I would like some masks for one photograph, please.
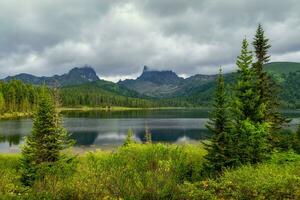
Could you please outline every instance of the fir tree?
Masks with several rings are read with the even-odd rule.
[[[130,129],[128,129],[127,136],[124,142],[123,146],[127,146],[133,143],[135,143],[134,139],[133,138],[133,131],[130,127]]]
[[[228,127],[228,112],[227,114],[228,106],[226,98],[224,79],[220,68],[219,76],[218,76],[216,89],[213,106],[214,108],[210,116],[210,118],[206,126],[212,135],[211,143],[206,144],[206,149],[209,153],[205,157],[207,161],[206,166],[206,170],[209,173],[221,172],[224,168],[231,165],[230,151],[231,147],[231,142],[230,133]]]
[[[3,95],[3,94],[0,90],[0,113],[1,115],[4,111],[5,107],[5,101]]]
[[[253,65],[253,69],[258,80],[257,90],[259,91],[260,95],[260,99],[261,103],[265,105],[266,109],[263,117],[263,121],[267,122],[271,125],[270,130],[272,132],[277,131],[282,128],[285,124],[289,122],[278,110],[280,104],[278,99],[279,87],[275,81],[271,78],[263,68],[263,65],[270,61],[270,55],[268,55],[268,51],[271,46],[268,42],[270,40],[265,37],[265,34],[261,24],[259,24],[254,38],[253,45],[255,49],[256,61]]]
[[[300,125],[299,123],[298,128],[295,134],[294,135],[292,142],[292,147],[295,152],[299,154],[300,154]]]
[[[24,146],[22,148],[21,168],[22,170],[22,182],[26,185],[30,185],[36,177],[36,173],[40,165],[43,164],[48,163],[49,165],[53,164],[63,157],[60,151],[66,148],[70,144],[67,136],[67,133],[61,124],[61,119],[55,106],[53,99],[44,87],[42,93],[40,94],[38,106],[36,111],[34,115],[33,122],[32,134],[26,137]]]
[[[254,49],[255,47],[255,52],[256,58],[258,63],[263,64],[261,65],[268,63],[270,59],[270,56],[268,55],[268,51],[271,46],[272,45],[268,44],[269,39],[266,38],[264,34],[264,31],[261,24],[259,24],[257,28],[253,43]],[[260,71],[262,71],[262,66],[256,66],[260,68]]]
[[[260,122],[263,117],[264,109],[264,105],[260,101],[260,95],[256,88],[258,79],[256,79],[251,67],[253,59],[252,52],[248,48],[248,43],[245,38],[242,43],[242,48],[240,56],[238,56],[236,63],[238,67],[238,71],[237,84],[235,88],[234,101],[233,103],[236,104],[233,106],[235,114],[238,114],[239,119],[243,120],[248,119],[255,122]]]
[[[260,100],[260,94],[257,88],[257,79],[251,67],[253,58],[251,53],[248,49],[248,43],[246,39],[244,39],[242,45],[241,53],[237,60],[238,72],[238,76],[237,83],[234,89],[234,93],[232,101],[232,129],[231,131],[235,147],[231,149],[231,154],[233,158],[233,165],[235,166],[246,163],[256,163],[262,161],[267,157],[269,152],[268,137],[268,130],[269,126],[268,123],[263,122],[262,123],[265,111],[265,105]]]
[[[145,140],[146,144],[151,144],[152,142],[152,135],[150,131],[148,126],[145,126]]]

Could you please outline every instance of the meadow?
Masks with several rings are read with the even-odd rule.
[[[75,155],[69,151],[64,159],[54,164],[45,163],[37,170],[37,177],[31,187],[24,186],[20,180],[21,175],[19,165],[20,154],[0,154],[0,199],[6,199],[131,199],[247,199],[300,199],[300,155],[290,152],[274,152],[270,159],[256,165],[245,165],[235,169],[227,169],[221,176],[208,177],[203,168],[206,152],[201,144],[187,145],[147,144],[138,144],[132,143],[113,151],[101,151],[89,152],[79,155]]]

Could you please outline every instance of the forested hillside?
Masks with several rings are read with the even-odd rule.
[[[174,106],[186,107],[195,106],[211,106],[211,102],[215,85],[216,75],[204,75],[198,74],[185,79],[178,77],[173,71],[156,71],[145,68],[141,76],[134,80],[127,80],[115,83],[98,79],[95,72],[90,68],[74,68],[67,74],[60,76],[59,80],[62,85],[60,89],[62,105],[68,107],[88,106],[92,107],[96,106],[105,107],[114,106],[137,107],[167,107]],[[282,107],[295,108],[300,108],[300,89],[299,85],[300,75],[300,64],[288,62],[274,62],[263,65],[267,72],[280,87],[280,99],[282,102]],[[11,78],[7,78],[6,81],[1,83],[1,92],[3,97],[0,96],[0,108],[1,112],[27,112],[34,108],[38,87],[15,80],[7,81]],[[231,85],[236,81],[236,73],[228,73],[223,76],[229,92],[232,90]],[[36,85],[42,85],[41,79],[37,83],[32,80],[24,80],[18,76],[13,77],[27,82],[31,82]],[[48,84],[54,84],[55,79],[49,78]],[[94,79],[88,79],[91,75]],[[76,77],[82,77],[77,80]]]
[[[0,82],[0,112],[2,113],[23,112],[30,112],[35,109],[38,100],[38,96],[40,92],[40,87],[36,87],[29,84],[26,84],[21,81],[16,80],[12,80],[12,81],[6,83],[4,82]]]
[[[185,101],[181,101],[176,99],[155,99],[144,96],[132,90],[130,90],[124,87],[111,82],[101,80],[95,82],[84,84],[77,86],[69,86],[61,88],[60,93],[62,105],[66,107],[89,106],[93,107],[94,106],[108,107],[113,106],[138,107],[143,107],[182,106],[189,106]]]

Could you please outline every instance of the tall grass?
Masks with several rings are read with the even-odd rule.
[[[128,146],[119,148],[115,153],[99,151],[82,155],[77,157],[77,162],[62,162],[50,168],[46,165],[40,169],[38,177],[33,186],[29,188],[22,186],[19,180],[18,163],[19,155],[0,155],[0,199],[99,199],[295,199],[300,198],[300,156],[293,153],[276,153],[270,161],[256,166],[244,166],[238,169],[226,171],[219,179],[205,179],[202,175],[203,156],[207,153],[200,145],[188,145],[184,146],[157,144],[132,144]]]

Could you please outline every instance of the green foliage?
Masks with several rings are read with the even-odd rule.
[[[37,110],[34,116],[33,123],[32,134],[26,137],[24,146],[22,148],[21,168],[22,172],[22,182],[26,185],[31,185],[31,184],[35,178],[37,172],[41,165],[45,164],[50,166],[61,158],[60,151],[66,148],[69,143],[68,138],[67,132],[61,125],[61,119],[56,108],[54,101],[50,95],[46,90],[46,88],[44,88],[39,98]]]
[[[206,180],[194,183],[186,183],[180,186],[180,193],[177,199],[185,199],[189,200],[196,199],[250,199],[268,199],[272,200],[291,199],[300,199],[300,163],[299,156],[295,154],[290,153],[288,154],[275,154],[269,163],[265,163],[255,166],[246,165],[235,170],[229,170],[225,172],[225,174],[218,179],[213,180],[213,179]],[[289,160],[290,161],[277,162],[287,157],[297,157],[297,159]]]

